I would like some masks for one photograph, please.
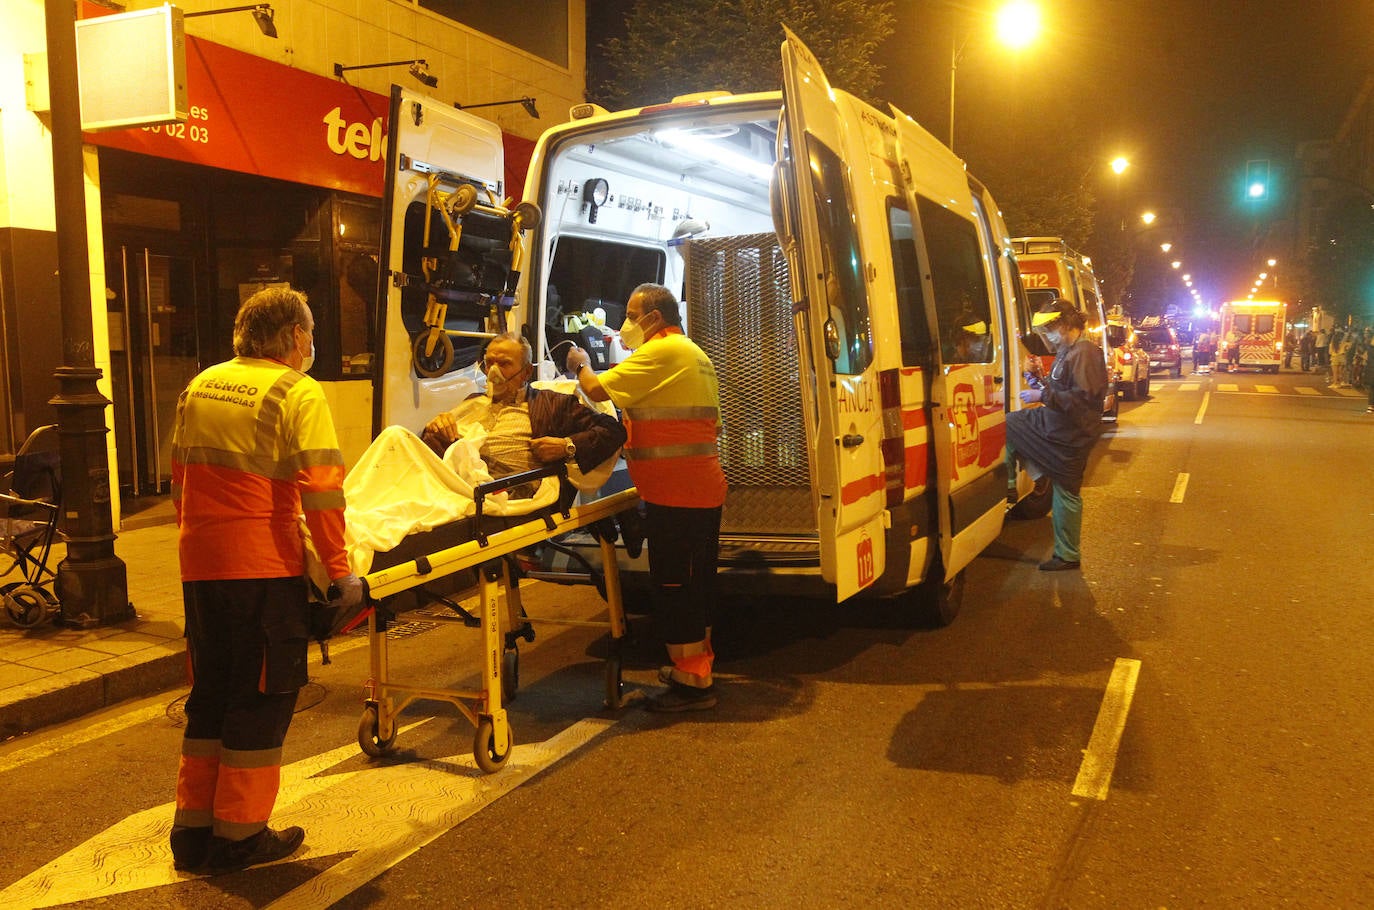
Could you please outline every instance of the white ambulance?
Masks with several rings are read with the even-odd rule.
[[[1286,323],[1287,303],[1275,301],[1240,300],[1227,302],[1220,307],[1216,367],[1220,371],[1236,371],[1242,369],[1255,369],[1262,372],[1278,372],[1282,359]]]
[[[421,344],[433,281],[414,280],[426,253],[441,257],[453,231],[423,229],[424,201],[436,167],[440,187],[489,181],[476,162],[437,166],[457,144],[455,112],[397,89],[392,97],[390,269],[386,274],[387,390],[379,393],[378,424],[420,425],[472,375],[473,338],[511,326],[532,338],[545,378],[555,376],[560,342],[577,341],[602,368],[628,355],[617,335],[633,287],[644,282],[664,283],[684,300],[685,330],[710,356],[718,372],[722,410],[721,459],[730,485],[722,525],[721,584],[729,592],[896,596],[942,623],[959,610],[964,568],[998,536],[1013,499],[1020,514],[1041,516],[1048,508],[1049,486],[1007,476],[1005,414],[1018,407],[1024,355],[1045,353],[1036,335],[1023,343],[1030,317],[1007,230],[989,193],[950,151],[900,111],[882,112],[830,85],[811,52],[790,31],[782,45],[784,92],[736,96],[714,93],[616,114],[582,104],[571,122],[548,129],[536,147],[524,193],[527,225],[517,260],[523,279],[512,308],[499,294],[448,303],[442,329],[458,352],[443,368]],[[630,584],[643,559],[621,568]]]

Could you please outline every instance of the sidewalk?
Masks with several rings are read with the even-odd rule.
[[[129,597],[137,617],[111,626],[88,630],[69,629],[48,621],[28,630],[16,627],[6,616],[0,616],[0,743],[16,735],[87,714],[127,699],[144,696],[185,684],[186,672],[180,575],[176,551],[177,531],[170,504],[129,521],[115,540],[115,553],[126,565]],[[55,570],[65,553],[59,544],[49,558],[48,565]],[[17,569],[3,581],[22,580]]]

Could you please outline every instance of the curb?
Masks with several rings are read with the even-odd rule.
[[[45,727],[83,716],[128,699],[142,697],[186,685],[187,675],[184,645],[179,643],[145,649],[133,655],[120,655],[87,667],[65,671],[15,688],[8,693],[9,700],[0,706],[0,742]]]

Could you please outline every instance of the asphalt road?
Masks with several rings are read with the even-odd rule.
[[[603,632],[547,627],[522,653],[520,695],[510,708],[517,752],[503,771],[487,777],[471,769],[472,726],[450,705],[424,700],[405,712],[395,754],[379,762],[362,757],[355,743],[367,653],[360,641],[336,649],[335,664],[317,668],[290,734],[276,822],[305,824],[308,850],[297,861],[208,880],[172,874],[164,843],[179,735],[172,696],[111,711],[0,747],[0,794],[9,815],[3,905],[34,906],[75,901],[117,907],[610,907],[1358,907],[1374,901],[1374,717],[1368,709],[1374,592],[1365,557],[1374,527],[1374,477],[1368,467],[1374,426],[1363,398],[1331,391],[1308,374],[1156,378],[1151,399],[1127,404],[1096,450],[1087,482],[1083,573],[1038,573],[1035,564],[1049,553],[1048,520],[1013,524],[970,570],[963,612],[949,629],[914,628],[890,609],[786,600],[730,604],[716,634],[723,695],[714,713],[665,719],[634,708],[601,711]],[[447,624],[392,642],[393,675],[455,687],[477,670],[476,634]],[[598,602],[587,589],[532,585],[527,596],[532,614],[592,617]],[[626,656],[626,682],[651,688],[660,653],[639,623]],[[1088,763],[1111,767],[1105,793],[1076,795]]]

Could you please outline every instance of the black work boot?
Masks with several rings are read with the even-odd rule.
[[[174,825],[170,834],[170,842],[175,871],[198,872],[207,859],[212,830],[209,826],[197,827]]]
[[[301,827],[294,826],[279,830],[267,828],[243,840],[233,841],[218,837],[211,839],[205,871],[212,875],[237,871],[253,866],[275,862],[290,856],[300,848],[304,839],[304,832]]]

